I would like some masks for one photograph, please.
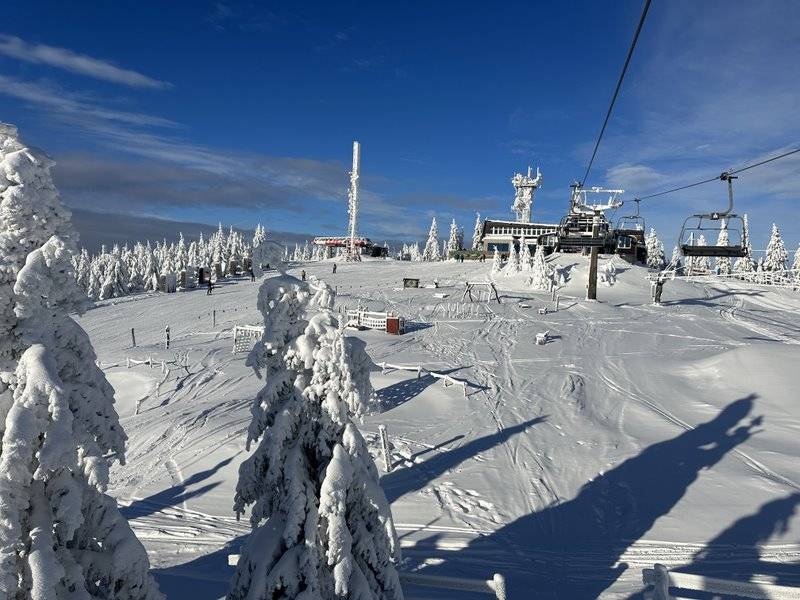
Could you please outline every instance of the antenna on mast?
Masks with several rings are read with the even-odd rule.
[[[352,169],[350,175],[350,187],[348,197],[349,203],[348,207],[349,221],[349,241],[347,251],[347,261],[361,261],[360,251],[356,244],[357,232],[357,225],[359,198],[360,158],[360,143],[357,141],[353,141],[353,156]]]

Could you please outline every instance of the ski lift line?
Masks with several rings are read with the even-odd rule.
[[[629,65],[647,14],[652,0],[645,0],[642,12],[630,46],[621,72],[607,112],[596,142],[584,176],[580,183],[581,188],[585,184],[590,172],[606,128],[609,121],[622,84]]]
[[[741,168],[725,172],[718,176],[664,191],[635,198],[636,201],[641,201],[658,197],[713,182],[724,178],[725,176],[734,175],[795,154],[800,153],[800,147],[792,150]]]

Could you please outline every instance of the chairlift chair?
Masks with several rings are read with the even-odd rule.
[[[617,223],[616,229],[623,231],[640,231],[644,232],[646,229],[646,224],[645,219],[641,216],[639,211],[640,207],[640,199],[636,198],[634,200],[636,203],[636,210],[635,214],[620,217]]]
[[[733,206],[733,199],[732,180],[737,177],[725,172],[720,175],[720,180],[728,182],[728,209],[719,212],[701,213],[687,217],[682,226],[679,241],[680,252],[686,257],[727,257],[734,258],[747,256],[747,246],[744,237],[744,223],[742,218],[732,212]],[[697,245],[696,241],[700,235],[706,235],[706,231],[715,243],[708,245]],[[727,228],[729,240],[728,245],[716,245],[720,232]]]

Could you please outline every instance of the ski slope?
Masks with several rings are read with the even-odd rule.
[[[339,265],[334,276],[329,262],[297,265],[338,287],[337,305],[393,311],[405,317],[410,332],[398,337],[368,331],[352,333],[365,341],[372,361],[427,367],[470,381],[469,395],[414,372],[375,369],[372,377],[381,409],[361,425],[377,455],[377,427],[387,425],[395,468],[381,480],[393,510],[404,553],[404,570],[487,579],[496,570],[507,575],[511,598],[629,598],[641,591],[641,568],[658,561],[693,572],[800,585],[800,459],[800,410],[794,369],[800,362],[800,294],[734,283],[667,283],[661,307],[650,306],[646,270],[621,263],[616,285],[598,288],[599,302],[583,301],[587,263],[578,255],[551,257],[570,271],[557,312],[539,315],[537,308],[552,305],[548,294],[526,291],[523,278],[496,276],[503,303],[462,304],[463,282],[486,280],[491,263],[402,263],[384,260]],[[238,465],[243,458],[250,403],[262,383],[231,350],[233,325],[260,323],[255,306],[258,285],[242,280],[221,284],[210,297],[203,291],[133,296],[99,304],[80,318],[116,391],[118,408],[129,438],[127,464],[113,470],[113,492],[148,550],[159,583],[170,598],[221,598],[232,572],[226,560],[249,532],[248,521],[237,522],[231,510]],[[189,367],[126,369],[126,357],[171,361],[188,350]],[[463,593],[408,589],[407,598],[469,598]],[[441,283],[439,289],[400,289],[403,276]],[[545,347],[534,344],[535,334],[547,330],[553,338]],[[171,326],[172,348],[163,349],[164,325]],[[130,327],[135,327],[138,348],[131,348]]]

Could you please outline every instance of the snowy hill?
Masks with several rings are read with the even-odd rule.
[[[482,578],[499,570],[509,579],[510,598],[580,598],[627,598],[641,590],[641,568],[656,562],[730,576],[763,575],[775,581],[799,586],[800,415],[792,368],[800,358],[800,299],[795,292],[734,284],[667,283],[663,307],[650,306],[646,269],[622,264],[613,287],[599,286],[597,302],[584,302],[586,259],[572,254],[549,259],[569,268],[558,312],[539,315],[538,307],[552,307],[548,294],[526,291],[524,278],[496,276],[503,303],[462,304],[463,282],[486,280],[490,263],[340,263],[335,277],[328,262],[301,265],[338,287],[337,305],[393,310],[407,318],[409,332],[399,338],[372,331],[357,332],[374,362],[417,365],[450,373],[471,383],[469,395],[416,372],[374,370],[372,379],[382,408],[361,426],[377,454],[377,426],[387,425],[396,469],[381,480],[395,516],[408,571]],[[111,488],[148,551],[160,585],[170,598],[220,598],[232,573],[226,561],[250,529],[246,521],[236,522],[232,510],[237,468],[243,457],[250,402],[262,384],[244,365],[244,354],[231,354],[233,325],[259,323],[255,305],[258,285],[243,280],[223,284],[209,297],[203,291],[133,296],[101,303],[80,318],[117,393],[118,410],[129,438],[128,465],[114,469]],[[171,361],[188,350],[189,368],[126,368],[126,357]],[[403,276],[440,281],[440,289],[399,289]],[[407,598],[469,598],[464,594],[407,589]],[[535,334],[547,330],[553,339],[545,346],[535,345]],[[163,349],[163,326],[171,327],[172,348]],[[137,348],[130,348],[130,327],[136,327]]]

